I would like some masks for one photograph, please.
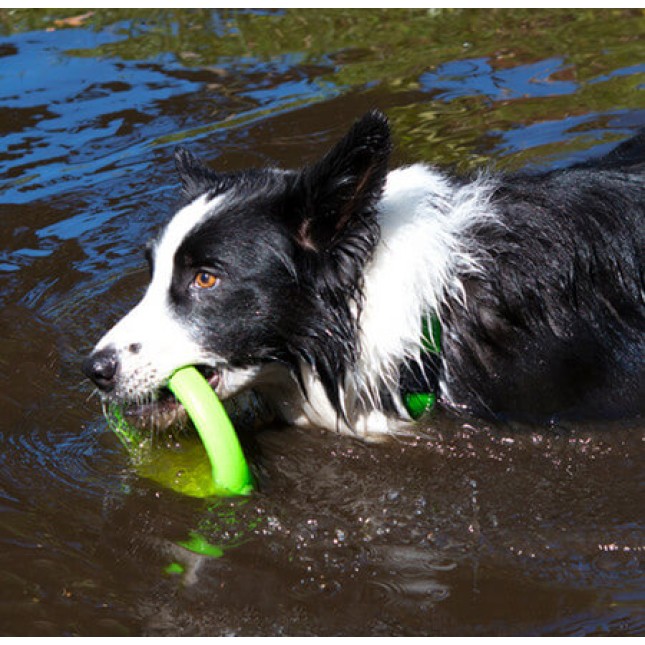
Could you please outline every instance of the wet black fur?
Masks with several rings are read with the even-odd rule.
[[[466,307],[447,302],[443,312],[450,340],[443,349],[450,368],[449,390],[454,398],[478,416],[542,419],[633,416],[645,412],[645,317],[643,273],[645,253],[645,135],[641,134],[618,148],[607,157],[567,169],[535,175],[502,176],[493,203],[504,227],[485,227],[476,232],[477,240],[488,253],[483,276],[466,281]]]
[[[645,308],[643,298],[645,137],[641,134],[604,158],[567,169],[537,174],[517,174],[498,177],[492,205],[504,225],[481,225],[468,233],[486,251],[482,275],[465,277],[466,302],[447,300],[439,313],[444,323],[442,354],[448,366],[446,378],[450,399],[440,392],[444,404],[480,416],[537,419],[577,416],[614,416],[644,413]],[[238,367],[274,361],[286,364],[299,379],[301,360],[315,368],[334,407],[343,416],[340,389],[356,361],[360,317],[362,276],[381,234],[374,213],[384,184],[391,144],[388,124],[384,116],[375,111],[363,118],[323,160],[301,171],[257,170],[239,173],[214,173],[181,147],[175,157],[187,201],[206,193],[212,198],[228,190],[225,208],[188,236],[178,251],[172,295],[176,309],[191,323],[194,335]],[[223,277],[221,287],[197,300],[187,297],[184,286],[196,268],[211,269]],[[401,390],[423,373],[401,361]],[[428,360],[427,388],[433,387],[443,378],[437,361]],[[383,403],[393,411],[397,406],[389,394]]]

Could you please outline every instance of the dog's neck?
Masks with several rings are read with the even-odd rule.
[[[442,307],[448,299],[464,300],[463,278],[477,272],[482,253],[474,244],[467,230],[495,216],[490,204],[490,198],[495,186],[487,177],[481,175],[469,184],[456,184],[432,168],[419,164],[390,171],[378,210],[381,239],[366,269],[363,293],[363,306],[359,323],[359,359],[354,373],[355,387],[372,401],[377,401],[384,390],[396,397],[402,363],[422,365],[425,351],[422,328],[423,321],[435,316],[440,319]]]
[[[433,391],[440,391],[445,367],[439,355],[429,351],[423,328],[424,320],[439,319],[446,301],[465,298],[462,280],[478,271],[481,252],[473,243],[468,230],[495,216],[489,202],[495,185],[482,175],[469,184],[456,184],[436,171],[423,165],[414,165],[390,172],[378,208],[381,237],[373,255],[366,267],[358,323],[358,359],[341,387],[340,398],[345,417],[339,416],[327,397],[321,382],[309,365],[302,363],[300,384],[285,368],[282,380],[267,379],[265,394],[277,404],[281,416],[294,425],[318,427],[374,439],[402,431],[402,421],[411,417],[401,391],[402,382],[412,373],[423,374]],[[299,393],[301,384],[306,390],[304,399]],[[444,330],[445,336],[450,337],[450,330]]]

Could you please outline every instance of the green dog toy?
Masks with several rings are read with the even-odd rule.
[[[177,492],[194,497],[228,497],[249,494],[253,488],[253,480],[234,428],[224,407],[204,377],[193,367],[186,367],[178,370],[169,378],[168,387],[185,408],[201,440],[201,445],[194,442],[182,442],[180,450],[173,450],[154,443],[151,433],[144,433],[129,424],[119,408],[112,407],[107,414],[108,422],[128,452],[139,474]]]
[[[211,464],[213,482],[216,494],[223,496],[248,494],[253,488],[252,477],[234,428],[222,404],[204,377],[193,367],[186,367],[178,370],[170,377],[168,387],[185,408],[199,434]]]

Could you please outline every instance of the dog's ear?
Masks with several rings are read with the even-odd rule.
[[[387,173],[387,165],[391,149],[390,129],[387,118],[382,112],[374,110],[368,113],[355,123],[344,137],[319,161],[302,172],[300,189],[304,191],[305,197],[301,207],[290,214],[295,239],[302,248],[313,250],[327,249],[343,239],[345,234],[357,229],[369,219],[373,219],[373,209],[381,194]]]
[[[182,196],[190,202],[206,192],[217,192],[222,184],[221,177],[183,146],[178,146],[175,150],[174,156],[176,168],[179,174],[181,182]]]

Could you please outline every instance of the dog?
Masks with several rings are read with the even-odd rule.
[[[288,424],[323,428],[369,438],[397,434],[417,417],[406,403],[410,394],[427,393],[436,406],[464,417],[537,423],[641,416],[645,408],[644,364],[645,130],[600,158],[562,169],[506,174],[482,171],[467,177],[453,176],[422,163],[387,170],[392,146],[388,117],[375,109],[360,118],[320,160],[299,170],[267,168],[233,172],[215,172],[181,146],[174,155],[181,183],[182,206],[145,250],[152,278],[143,299],[104,336],[82,367],[105,398],[123,405],[132,417],[154,415],[159,425],[176,419],[181,407],[165,388],[169,376],[181,366],[197,365],[222,400],[252,389]]]

